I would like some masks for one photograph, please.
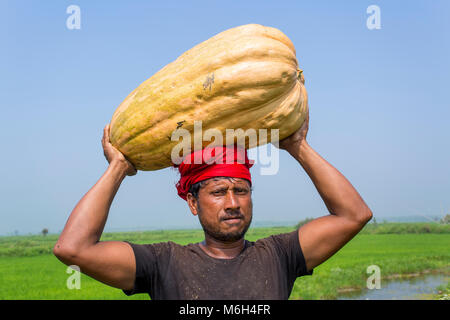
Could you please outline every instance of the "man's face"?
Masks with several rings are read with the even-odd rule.
[[[200,222],[206,234],[217,240],[225,242],[233,242],[243,238],[250,225],[252,218],[252,204],[250,183],[247,180],[238,178],[214,178],[209,180],[199,189],[198,201],[190,194],[188,194],[188,202],[191,210],[194,215],[198,214]]]

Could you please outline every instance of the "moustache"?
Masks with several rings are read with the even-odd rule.
[[[223,220],[236,219],[244,219],[244,215],[239,211],[231,211],[233,212],[228,212],[222,217],[221,218],[222,222]]]

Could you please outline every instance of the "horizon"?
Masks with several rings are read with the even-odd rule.
[[[166,231],[181,230],[202,230],[201,224],[197,223],[190,225],[178,225],[158,227],[144,226],[125,228],[117,227],[109,228],[105,227],[103,233],[116,233],[139,232]],[[427,215],[405,216],[373,217],[367,224],[373,224],[375,220],[378,223],[435,223],[440,224],[439,220],[441,220],[445,215]],[[252,221],[249,230],[253,228],[294,227],[302,220],[295,221],[272,221],[268,220]],[[24,233],[15,232],[19,230],[4,234],[0,234],[1,237],[20,236],[25,236],[42,235],[42,228],[41,231],[37,231]],[[47,229],[48,231],[47,235],[59,235],[63,231],[62,229],[57,232],[52,232],[52,230]],[[307,217],[304,219],[313,218],[315,217]],[[379,222],[376,218],[380,219]]]

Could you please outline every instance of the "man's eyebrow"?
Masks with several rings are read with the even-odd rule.
[[[224,186],[222,187],[213,187],[208,191],[212,193],[226,191],[228,190],[228,187]]]
[[[247,185],[234,185],[236,186],[232,186],[231,189],[244,189],[249,190],[252,188]],[[222,186],[218,185],[220,186],[212,186],[211,189],[216,190],[227,190],[231,188],[228,186]]]
[[[211,189],[222,189],[220,190],[224,189],[228,189],[229,187],[225,185],[214,185],[216,186],[211,186]]]
[[[215,180],[214,179],[212,180],[207,181],[204,186],[206,187],[213,188],[228,188],[228,186],[225,181]],[[252,189],[252,187],[249,183],[248,181],[244,180],[241,181],[237,180],[233,186],[232,188],[245,188]]]
[[[233,189],[250,189],[250,188],[249,186],[245,184],[246,185],[239,185],[233,186]]]

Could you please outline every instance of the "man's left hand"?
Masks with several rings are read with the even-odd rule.
[[[286,138],[280,141],[279,144],[279,148],[287,151],[290,153],[294,152],[299,150],[300,147],[303,142],[306,142],[306,137],[308,132],[309,124],[309,111],[308,109],[306,116],[306,118],[304,122],[300,128],[295,132]]]

